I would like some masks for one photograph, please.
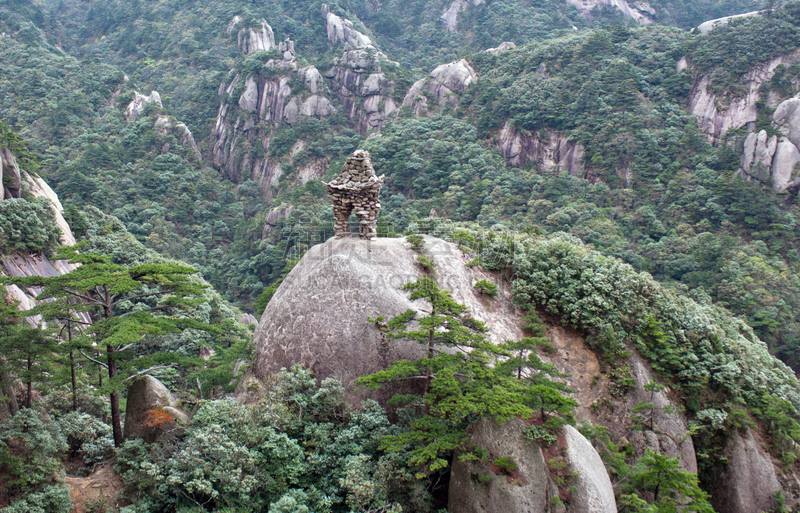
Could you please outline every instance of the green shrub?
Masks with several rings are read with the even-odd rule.
[[[50,254],[59,243],[60,231],[55,222],[55,216],[48,200],[42,199],[31,201],[19,198],[0,201],[0,252],[7,254],[14,251],[28,254],[41,253]]]

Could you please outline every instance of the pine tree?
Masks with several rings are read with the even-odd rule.
[[[199,296],[205,287],[190,278],[196,269],[175,263],[152,263],[130,266],[112,263],[110,256],[97,253],[79,253],[75,247],[61,247],[55,256],[81,265],[69,273],[53,277],[3,277],[2,282],[44,288],[36,299],[73,299],[91,316],[92,324],[86,331],[99,351],[98,359],[84,353],[84,356],[105,369],[109,378],[106,387],[109,392],[114,443],[118,447],[123,441],[119,394],[127,377],[137,371],[134,345],[147,335],[159,335],[177,332],[185,328],[213,330],[211,326],[189,319],[182,314],[202,300]]]
[[[447,456],[466,441],[465,429],[470,422],[483,417],[490,417],[501,423],[515,416],[530,418],[534,412],[534,399],[545,394],[535,387],[547,382],[545,370],[558,374],[542,363],[535,369],[537,359],[529,355],[536,347],[528,342],[493,345],[486,337],[487,329],[483,323],[469,316],[467,308],[453,300],[448,291],[440,289],[434,280],[423,277],[403,288],[411,291],[410,299],[425,299],[430,306],[430,312],[420,316],[411,309],[391,319],[384,328],[389,338],[414,340],[425,346],[425,356],[415,361],[399,360],[385,370],[361,378],[357,381],[369,388],[377,388],[385,383],[415,379],[423,381],[421,396],[397,395],[390,401],[395,404],[422,404],[422,413],[410,421],[410,430],[386,437],[383,444],[384,450],[399,451],[411,446],[409,465],[419,468],[419,478],[447,466]],[[549,389],[560,395],[557,384]],[[525,356],[521,359],[517,356],[521,350]]]

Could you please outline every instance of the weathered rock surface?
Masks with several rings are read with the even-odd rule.
[[[715,28],[724,26],[736,19],[760,15],[760,11],[754,11],[746,13],[724,17],[707,21],[699,25],[696,30],[703,34],[707,34]]]
[[[797,167],[800,162],[800,152],[796,146],[790,141],[782,137],[777,146],[773,160],[773,166],[772,177],[774,190],[779,192],[800,184],[800,168]]]
[[[452,513],[543,513],[548,511],[549,498],[558,494],[550,490],[549,473],[542,451],[536,443],[529,443],[524,436],[524,423],[516,417],[500,425],[490,419],[484,418],[472,423],[467,431],[468,439],[466,447],[477,446],[489,451],[488,461],[459,461],[459,452],[454,457],[449,488],[448,510]],[[511,457],[517,465],[514,476],[508,476],[492,470],[490,463],[501,457]]]
[[[189,147],[192,151],[194,155],[200,161],[202,157],[191,132],[186,124],[173,119],[165,115],[159,115],[154,124],[155,131],[163,136],[171,132],[180,141],[181,145]],[[167,146],[166,150],[170,149]]]
[[[771,177],[772,162],[777,146],[777,136],[768,137],[766,130],[761,130],[758,134],[751,132],[746,139],[744,145],[744,154],[742,158],[741,166],[743,171],[754,178],[763,181],[767,180]]]
[[[578,421],[588,420],[593,424],[607,427],[612,440],[629,440],[640,457],[648,447],[672,458],[680,458],[681,467],[691,472],[697,472],[696,455],[691,437],[686,436],[688,423],[678,404],[669,398],[670,389],[653,393],[644,390],[644,386],[654,380],[651,372],[635,350],[630,359],[631,373],[636,383],[630,393],[620,396],[611,393],[609,380],[601,373],[602,369],[598,356],[588,347],[584,338],[573,329],[552,325],[546,332],[556,352],[552,355],[542,355],[542,359],[554,364],[559,371],[570,375],[563,380],[574,392],[573,397],[579,404],[575,411],[575,416]],[[631,431],[633,409],[641,402],[652,402],[654,406],[653,430]]]
[[[516,48],[516,44],[512,42],[502,42],[498,47],[492,48],[487,49],[486,52],[493,55],[512,49]]]
[[[800,99],[796,98],[790,98],[779,104],[772,116],[772,126],[778,130],[788,140],[797,147],[800,148]]]
[[[569,484],[574,487],[568,509],[568,513],[616,513],[617,509],[612,484],[602,460],[600,456],[588,440],[573,427],[569,425],[563,426],[566,447],[565,456],[569,468],[576,476]]]
[[[509,164],[517,167],[521,167],[528,163],[534,163],[539,173],[552,173],[557,174],[562,171],[566,171],[572,176],[583,177],[586,173],[582,162],[584,151],[582,146],[551,130],[544,131],[547,135],[546,139],[540,139],[541,130],[538,135],[516,127],[508,120],[498,134],[498,144],[503,155]]]
[[[690,111],[697,117],[699,126],[702,132],[706,134],[712,144],[718,143],[730,129],[740,128],[756,121],[757,113],[756,103],[762,99],[759,90],[761,85],[771,80],[776,67],[782,64],[788,67],[800,59],[800,51],[793,54],[781,56],[753,67],[744,76],[742,80],[747,87],[747,91],[742,97],[726,98],[719,98],[714,94],[708,91],[707,87],[710,83],[710,74],[699,76],[695,81],[690,93],[689,104]],[[751,129],[755,126],[750,124]]]
[[[27,276],[43,276],[50,277],[66,274],[77,267],[63,260],[51,260],[43,255],[9,255],[2,259],[3,268],[0,272],[8,276],[22,277]],[[63,217],[63,208],[56,194],[41,178],[32,176],[25,171],[21,171],[21,183],[23,189],[38,198],[45,198],[51,203],[55,216],[55,221],[61,232],[60,242],[64,245],[72,245],[76,243],[73,233]],[[6,289],[11,299],[20,302],[20,309],[29,309],[38,304],[35,298],[39,292],[38,288],[21,288],[15,285],[7,285]],[[40,322],[40,317],[27,319],[32,326]],[[80,317],[84,322],[89,322],[88,313],[79,313]],[[6,148],[1,148],[0,155],[10,154]]]
[[[448,106],[457,107],[459,100],[458,93],[463,93],[469,86],[478,79],[476,74],[465,58],[458,61],[438,66],[431,72],[429,77],[415,82],[409,90],[403,100],[402,105],[411,107],[416,116],[421,116],[433,112],[434,105],[428,105],[428,95],[435,99],[437,107],[443,107]]]
[[[160,96],[157,91],[152,91],[149,96],[145,96],[136,91],[134,94],[134,98],[126,109],[126,121],[129,123],[135,121],[144,110],[148,103],[155,103],[159,108],[163,108]]]
[[[377,395],[355,390],[355,378],[386,368],[397,359],[413,359],[423,355],[419,344],[407,341],[387,341],[374,324],[367,322],[367,317],[383,316],[387,319],[407,310],[421,307],[409,301],[408,295],[398,288],[422,275],[416,263],[416,254],[400,239],[379,239],[370,241],[354,238],[330,239],[324,244],[313,246],[287,276],[265,309],[254,336],[256,351],[255,374],[265,380],[282,369],[301,364],[312,369],[319,380],[332,376],[340,380],[348,392],[348,399],[356,404],[365,397],[372,396],[384,401],[393,395],[393,390],[380,390]]]
[[[256,27],[247,27],[243,26],[243,18],[236,14],[229,24],[227,30],[230,36],[238,27],[237,38],[237,47],[244,55],[260,51],[267,51],[276,47],[273,29],[264,19],[259,20],[260,26]]]
[[[590,14],[593,9],[604,6],[615,8],[622,12],[626,16],[635,20],[642,25],[650,25],[653,21],[653,16],[657,13],[647,1],[639,1],[630,3],[625,0],[567,0],[568,3],[577,7],[580,12],[584,14]]]
[[[334,45],[340,42],[345,43],[355,49],[362,49],[373,45],[369,37],[355,29],[352,21],[344,19],[328,11],[326,4],[323,8],[326,19],[326,28],[329,41]]]
[[[456,32],[458,27],[458,14],[462,11],[466,10],[470,4],[477,6],[485,3],[485,0],[453,0],[450,6],[446,7],[444,12],[440,17],[440,19],[443,23],[448,31],[452,32]]]
[[[728,464],[719,482],[719,486],[713,495],[713,505],[717,511],[728,513],[757,513],[774,509],[776,505],[773,495],[781,488],[775,473],[775,469],[768,455],[762,453],[762,445],[754,436],[752,431],[748,428],[743,436],[735,431],[730,437],[724,451]]]
[[[2,199],[19,198],[21,189],[21,172],[15,157],[7,147],[0,147],[0,177],[2,177],[3,187],[3,194]]]
[[[266,308],[254,336],[256,351],[255,374],[263,380],[285,367],[300,363],[313,369],[319,379],[331,376],[339,378],[347,390],[350,401],[355,403],[368,396],[366,392],[353,390],[356,377],[382,369],[398,359],[418,357],[422,349],[414,343],[403,341],[387,341],[375,326],[367,322],[367,317],[383,316],[387,319],[409,309],[416,309],[423,306],[421,302],[409,302],[407,293],[401,290],[402,285],[414,281],[423,274],[416,262],[418,256],[403,239],[380,238],[370,241],[353,238],[332,239],[312,247],[284,280]],[[435,262],[441,276],[441,287],[451,291],[455,300],[469,307],[474,317],[488,324],[494,341],[521,337],[522,333],[515,321],[520,315],[514,306],[500,301],[488,308],[477,295],[472,285],[481,278],[465,265],[470,259],[453,244],[426,235],[425,240],[426,254]],[[387,389],[372,396],[385,401],[395,392]],[[501,297],[508,297],[510,291],[501,287]]]
[[[151,443],[180,425],[189,422],[189,415],[181,407],[180,401],[158,380],[151,376],[145,375],[135,379],[128,390],[124,430],[124,438],[141,438],[146,442]]]
[[[542,513],[552,510],[551,498],[559,496],[559,491],[551,478],[541,447],[525,438],[525,423],[516,417],[500,425],[490,419],[484,418],[473,423],[467,430],[468,440],[465,447],[470,448],[477,446],[489,452],[485,461],[458,461],[463,450],[455,455],[451,472],[448,509],[452,513],[496,513],[519,512]],[[570,513],[613,513],[617,511],[613,488],[602,460],[589,441],[571,426],[564,426],[564,441],[563,452],[568,470],[574,477],[569,483],[572,497],[566,510]],[[505,472],[493,465],[494,460],[509,456],[517,466],[513,473]]]
[[[781,192],[800,185],[800,151],[798,147],[800,143],[800,99],[791,98],[780,103],[773,114],[772,127],[776,130],[778,135],[769,136],[766,130],[762,130],[757,133],[751,132],[744,141],[743,154],[740,165],[741,172],[763,182],[771,180],[774,191]]]

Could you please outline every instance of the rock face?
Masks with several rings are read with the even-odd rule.
[[[422,79],[413,84],[404,98],[401,105],[411,107],[415,115],[422,116],[433,112],[435,107],[444,107],[449,105],[454,108],[458,106],[459,100],[458,93],[463,93],[469,86],[479,78],[465,59],[461,60],[447,64],[440,65],[433,70],[428,78]],[[428,100],[429,96],[435,100],[436,105],[429,105]]]
[[[467,430],[467,447],[478,446],[489,452],[487,461],[459,461],[459,452],[454,457],[449,488],[448,510],[452,513],[542,513],[548,510],[550,497],[557,496],[551,488],[548,469],[542,451],[538,445],[528,442],[524,436],[524,423],[516,418],[499,425],[491,419],[484,418],[473,423]],[[509,456],[517,465],[514,475],[508,476],[490,466],[495,459]]]
[[[328,6],[323,4],[322,13],[326,20],[328,39],[332,45],[345,44],[342,56],[335,59],[333,65],[325,74],[330,80],[332,89],[338,97],[348,118],[355,122],[357,130],[363,135],[381,129],[387,117],[398,109],[397,103],[393,97],[396,85],[382,70],[382,62],[397,65],[375,47],[369,37],[356,30],[352,22],[341,18],[330,12]]]
[[[741,162],[740,167],[743,174],[764,182],[771,180],[774,190],[780,192],[800,185],[800,149],[800,99],[792,98],[779,104],[773,114],[772,125],[780,135],[769,136],[766,130],[748,134],[744,144],[744,152]]]
[[[604,6],[615,8],[620,11],[626,16],[635,20],[642,25],[648,25],[652,23],[656,12],[648,2],[644,1],[638,1],[631,4],[624,0],[567,0],[568,3],[577,7],[580,12],[584,14],[590,14],[593,9]]]
[[[192,134],[187,125],[165,115],[159,115],[154,124],[155,131],[163,136],[172,133],[180,141],[181,145],[189,147],[194,155],[200,161],[202,157]],[[167,144],[164,152],[170,150]]]
[[[512,42],[502,42],[498,47],[492,48],[487,49],[486,52],[493,55],[515,48],[516,48],[516,44]]]
[[[457,452],[453,461],[449,491],[448,511],[452,513],[505,513],[509,512],[542,513],[552,510],[552,499],[559,496],[559,490],[550,477],[550,472],[541,448],[524,437],[526,426],[522,420],[515,418],[500,425],[490,419],[483,418],[473,423],[467,430],[468,440],[465,447],[471,448],[476,446],[488,451],[488,457],[482,461],[473,460],[459,461],[459,457],[464,451]],[[564,441],[563,452],[567,468],[574,477],[568,484],[571,491],[569,503],[566,510],[570,513],[613,513],[617,511],[613,488],[602,460],[590,443],[572,426],[564,426]],[[494,464],[495,460],[506,457],[512,459],[517,466],[513,473],[500,469]]]
[[[485,3],[485,0],[453,0],[452,4],[446,8],[444,12],[440,17],[440,19],[443,23],[448,31],[452,32],[456,32],[458,27],[458,14],[462,11],[466,10],[470,4],[477,6]]]
[[[776,506],[773,495],[781,489],[772,463],[767,455],[762,454],[761,445],[754,437],[752,431],[748,428],[744,435],[734,432],[729,439],[724,452],[728,460],[728,464],[719,483],[719,488],[713,495],[713,505],[717,511],[728,513],[756,513],[773,510]]]
[[[498,134],[498,144],[503,155],[511,166],[522,167],[528,163],[533,163],[540,174],[551,173],[557,174],[562,171],[566,171],[572,176],[585,176],[585,170],[582,162],[584,151],[582,146],[551,130],[543,131],[548,136],[543,140],[540,135],[518,129],[508,120]]]
[[[725,26],[731,21],[736,19],[760,15],[760,10],[751,12],[710,20],[700,24],[697,28],[698,31],[703,34],[707,34],[715,28]]]
[[[565,458],[570,469],[576,476],[570,485],[576,487],[572,493],[568,509],[568,513],[613,513],[617,511],[613,487],[610,479],[600,456],[588,440],[570,425],[564,425],[564,431],[566,450]]]
[[[140,438],[149,443],[153,442],[179,425],[189,422],[189,415],[181,408],[181,404],[160,381],[151,376],[145,375],[134,380],[128,391],[124,430],[124,438]]]
[[[742,80],[747,86],[747,92],[743,97],[727,98],[719,98],[714,94],[708,91],[707,86],[711,83],[710,74],[700,76],[696,79],[691,91],[689,101],[689,110],[697,117],[700,130],[705,133],[712,144],[716,144],[723,139],[728,130],[739,128],[755,122],[758,114],[756,104],[761,98],[759,91],[761,85],[771,80],[776,67],[782,64],[788,67],[800,59],[800,51],[793,54],[779,57],[753,67],[744,76]]]
[[[152,91],[149,96],[145,96],[136,91],[134,94],[134,98],[126,109],[126,121],[130,123],[136,120],[148,104],[152,103],[157,105],[159,109],[163,108],[160,96],[157,91]]]
[[[313,246],[287,276],[265,309],[254,336],[256,351],[255,374],[264,381],[281,369],[301,364],[312,369],[319,380],[332,376],[340,380],[347,390],[349,401],[355,404],[370,396],[386,401],[395,391],[381,389],[376,395],[354,389],[356,378],[385,368],[396,360],[419,358],[423,351],[417,343],[405,341],[387,341],[377,327],[367,321],[367,317],[383,316],[388,319],[409,309],[417,309],[400,287],[422,276],[416,262],[416,255],[401,239],[379,239],[371,241],[356,238],[330,239],[324,244]]]
[[[3,188],[3,194],[2,199],[20,198],[21,184],[21,172],[15,157],[7,147],[0,147],[0,176],[2,176]]]
[[[273,48],[276,48],[274,33],[270,25],[263,19],[259,20],[260,26],[256,27],[248,27],[244,26],[244,20],[241,16],[237,15],[229,23],[227,31],[229,35],[238,29],[237,36],[237,47],[244,55],[260,51],[268,51]]]
[[[687,436],[688,423],[678,404],[671,400],[667,388],[660,392],[648,392],[643,387],[654,380],[652,373],[635,350],[630,358],[631,376],[635,381],[632,391],[621,396],[612,394],[609,381],[601,372],[600,361],[581,335],[572,329],[552,325],[546,332],[555,351],[552,355],[543,355],[542,359],[554,364],[559,371],[570,375],[564,381],[574,392],[573,397],[579,404],[574,414],[578,421],[589,420],[592,424],[605,426],[614,440],[626,439],[631,442],[638,456],[643,455],[648,447],[672,458],[679,458],[681,467],[691,472],[697,472],[697,461],[691,437]],[[640,403],[653,402],[653,429],[631,430],[633,409]]]

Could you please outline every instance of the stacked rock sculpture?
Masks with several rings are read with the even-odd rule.
[[[349,219],[350,214],[354,212],[359,222],[359,237],[370,239],[377,236],[377,221],[381,207],[379,199],[379,193],[383,183],[384,175],[377,177],[371,164],[369,152],[362,150],[356,150],[347,160],[343,166],[339,175],[329,183],[323,182],[332,198],[335,221],[335,236],[339,238],[350,235]]]

